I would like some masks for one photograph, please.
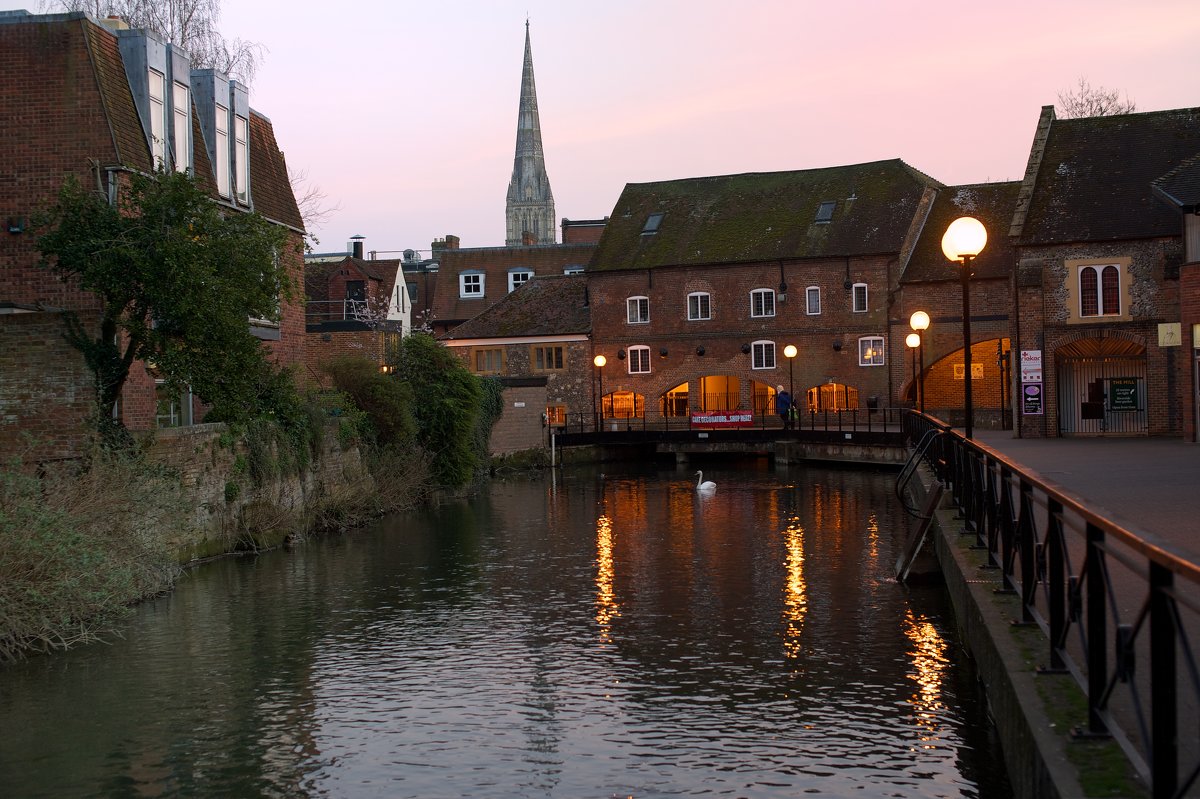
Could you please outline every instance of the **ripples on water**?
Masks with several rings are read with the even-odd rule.
[[[7,796],[231,795],[365,797],[382,796],[706,796],[1003,797],[1009,794],[992,733],[952,635],[947,605],[938,589],[899,587],[890,572],[909,524],[891,494],[891,473],[761,468],[705,470],[720,485],[714,496],[697,496],[687,471],[608,473],[578,470],[544,481],[498,483],[474,500],[384,521],[375,528],[250,560],[224,561],[191,572],[174,595],[140,608],[123,641],[34,661],[0,673],[0,783]]]

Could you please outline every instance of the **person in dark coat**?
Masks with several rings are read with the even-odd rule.
[[[782,384],[777,387],[777,392],[775,400],[776,412],[780,416],[784,429],[791,429],[791,419],[792,399],[790,393],[783,388]]]

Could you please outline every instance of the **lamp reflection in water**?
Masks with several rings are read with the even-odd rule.
[[[613,619],[620,616],[620,608],[615,596],[614,586],[615,572],[613,550],[613,535],[612,522],[607,515],[601,515],[597,520],[597,532],[596,617],[600,632],[599,637],[602,644],[612,643],[611,624]]]
[[[913,648],[907,653],[912,661],[912,669],[908,676],[917,684],[911,702],[918,727],[925,731],[921,738],[923,749],[934,749],[939,747],[939,741],[943,736],[942,721],[948,711],[942,696],[942,684],[948,664],[946,656],[947,645],[935,627],[928,619],[915,616],[910,609],[905,615],[903,629]]]
[[[785,657],[794,659],[800,657],[802,650],[801,640],[807,609],[807,585],[804,572],[805,549],[804,530],[798,518],[792,517],[783,533],[786,552],[785,561],[786,577],[783,614],[785,626],[783,647]]]

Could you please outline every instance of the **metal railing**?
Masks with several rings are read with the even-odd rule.
[[[1200,727],[1195,721],[1200,700],[1200,670],[1191,640],[1200,634],[1200,568],[1103,517],[1083,503],[1027,473],[995,450],[962,436],[934,418],[909,411],[903,425],[910,441],[920,441],[932,429],[945,433],[934,437],[927,462],[950,492],[963,520],[964,530],[987,555],[987,567],[998,571],[999,591],[1019,596],[1022,624],[1036,625],[1044,632],[1046,665],[1041,672],[1071,674],[1087,697],[1087,712],[1075,734],[1082,736],[1112,736],[1157,798],[1185,796],[1196,786],[1200,770]]]
[[[816,411],[799,414],[790,429],[785,429],[779,416],[773,413],[753,413],[751,423],[735,428],[718,428],[732,431],[740,430],[776,431],[785,438],[789,432],[814,431],[833,433],[844,432],[867,432],[902,431],[906,409],[888,407],[876,409],[860,409],[837,411]],[[691,416],[666,416],[651,418],[644,416],[604,415],[602,421],[596,414],[580,413],[566,415],[564,424],[558,427],[561,433],[599,433],[619,431],[667,431],[709,430],[708,426],[692,426]]]
[[[309,301],[306,305],[306,323],[312,324],[327,321],[363,321],[369,319],[369,309],[367,300],[345,299],[329,301]]]

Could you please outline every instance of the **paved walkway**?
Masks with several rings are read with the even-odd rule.
[[[1053,484],[1116,523],[1171,552],[1200,564],[1200,445],[1173,438],[1126,438],[1122,437],[1023,439],[1014,438],[1011,431],[975,430],[975,439],[1015,462],[1027,467],[1045,482]]]

